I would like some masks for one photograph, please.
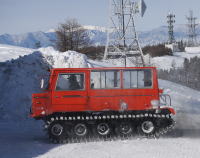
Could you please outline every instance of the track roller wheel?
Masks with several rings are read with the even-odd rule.
[[[139,132],[139,134],[143,135],[144,136],[150,137],[154,135],[156,130],[156,128],[155,124],[152,120],[148,119],[141,121],[141,123],[140,123],[138,128]]]
[[[81,142],[87,140],[87,137],[89,133],[88,125],[84,122],[76,122],[72,127],[71,125],[71,130],[70,135],[72,143],[73,142]]]
[[[131,135],[133,131],[133,129],[132,125],[128,122],[122,122],[116,125],[116,127],[115,132],[116,130],[117,135],[119,135],[123,137],[126,137]]]
[[[48,133],[50,140],[54,143],[65,143],[67,140],[67,133],[65,127],[64,122],[60,121],[56,121],[52,122],[48,128]]]
[[[95,131],[98,137],[105,138],[105,139],[109,138],[112,132],[112,129],[110,124],[106,122],[99,122],[96,124]]]
[[[76,137],[85,137],[87,135],[88,131],[88,129],[85,123],[78,123],[74,126],[73,130]]]

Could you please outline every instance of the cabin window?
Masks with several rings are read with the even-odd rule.
[[[84,88],[84,74],[59,74],[58,79],[57,78],[56,90],[65,90],[63,91],[70,90],[83,90]]]
[[[152,86],[152,73],[151,69],[142,69],[138,70],[124,70],[123,73],[123,84],[124,88],[134,88],[132,89],[137,88],[151,88]]]
[[[114,70],[116,71],[112,71],[111,70],[107,71],[92,71],[91,74],[91,88],[94,89],[110,89],[119,88],[120,86],[120,71]]]

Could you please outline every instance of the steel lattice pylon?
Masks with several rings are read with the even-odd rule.
[[[190,10],[189,15],[190,16],[186,17],[188,21],[188,25],[187,23],[188,29],[188,46],[196,46],[197,44],[197,39],[196,28],[198,24],[196,22],[197,18],[193,16],[193,12],[194,11]]]
[[[168,34],[169,38],[168,36],[169,39],[168,40],[169,44],[175,43],[174,32],[174,25],[173,25],[175,22],[174,17],[175,19],[175,15],[171,13],[170,12],[167,16],[168,30]]]
[[[122,58],[126,59],[124,60],[125,68],[127,64],[126,65],[127,60],[131,61],[135,66],[145,66],[144,61],[143,53],[141,47],[139,43],[138,38],[135,27],[134,16],[138,13],[140,13],[142,17],[146,8],[146,7],[145,3],[141,0],[140,3],[133,2],[132,0],[110,0],[110,9],[109,26],[107,38],[107,42],[104,55],[104,59],[117,58],[117,59]]]

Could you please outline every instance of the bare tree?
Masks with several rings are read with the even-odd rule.
[[[66,21],[66,22],[59,25],[56,31],[57,39],[56,46],[57,44],[57,49],[62,52],[64,52],[68,50],[73,50],[77,51],[82,48],[88,46],[90,43],[90,41],[87,30],[86,30],[78,23],[76,19],[70,19]]]

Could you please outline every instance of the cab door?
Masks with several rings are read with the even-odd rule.
[[[120,70],[97,70],[99,69],[91,71],[90,78],[89,100],[89,102],[88,102],[90,109],[93,111],[114,111],[119,110],[120,105],[121,91],[121,84]]]
[[[88,75],[87,71],[67,71],[65,72],[60,72],[55,76],[57,76],[56,81],[54,88],[54,89],[52,92],[52,104],[54,108],[56,111],[60,112],[67,111],[65,112],[81,111],[85,111],[87,108],[87,84],[86,79]]]

